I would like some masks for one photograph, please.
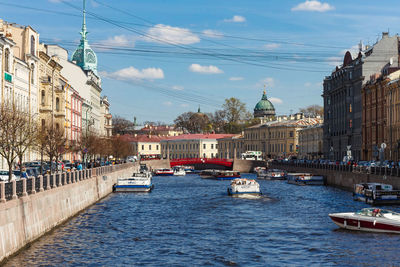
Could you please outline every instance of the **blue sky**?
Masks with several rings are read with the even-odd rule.
[[[103,82],[103,94],[109,97],[112,113],[130,119],[136,116],[139,122],[148,121],[162,121],[170,124],[179,114],[188,111],[196,111],[200,104],[202,112],[212,112],[220,108],[225,98],[236,97],[245,103],[248,109],[252,110],[261,97],[265,83],[268,96],[274,104],[278,114],[287,114],[312,104],[322,104],[322,82],[324,77],[330,74],[336,64],[340,64],[345,51],[350,48],[356,51],[359,41],[372,46],[385,30],[392,35],[399,32],[400,18],[396,13],[400,8],[400,1],[294,1],[272,0],[266,1],[246,0],[204,0],[200,1],[172,0],[168,1],[160,0],[87,0],[87,15],[88,39],[98,56],[100,76]],[[58,44],[68,49],[71,55],[79,41],[82,20],[81,15],[82,0],[18,0],[0,0],[0,19],[24,25],[30,25],[40,33],[41,42]]]

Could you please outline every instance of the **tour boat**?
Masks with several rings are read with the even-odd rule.
[[[258,183],[254,180],[252,179],[248,179],[241,178],[237,179],[233,179],[231,183],[229,188],[228,186],[228,195],[236,196],[243,195],[261,195],[260,187]]]
[[[217,171],[214,175],[214,177],[218,180],[232,180],[241,177],[240,172],[234,171],[229,171],[226,170],[222,171]]]
[[[400,204],[400,190],[393,190],[393,186],[389,184],[377,183],[361,183],[354,185],[354,191],[353,195],[355,200],[363,201],[364,202],[375,205],[376,204]]]
[[[365,208],[361,210],[356,212],[337,213],[329,214],[329,216],[335,224],[342,228],[352,230],[365,231],[376,232],[395,233],[400,234],[400,213],[393,212],[393,211],[375,208]]]
[[[200,175],[201,178],[207,179],[214,178],[217,171],[218,170],[209,169],[205,169],[207,170],[202,170],[199,175]]]
[[[171,169],[163,168],[165,169],[159,169],[155,170],[155,174],[153,175],[158,176],[172,176],[174,175],[174,171]]]
[[[288,183],[300,185],[325,185],[325,179],[323,176],[319,175],[315,175],[308,173],[288,173],[287,176]]]
[[[173,167],[173,175],[176,176],[185,176],[186,174],[186,172],[182,166],[177,166]]]
[[[150,192],[153,188],[154,187],[152,183],[152,176],[150,172],[141,172],[137,173],[133,173],[132,177],[124,178],[119,178],[118,177],[117,182],[113,187],[113,191],[116,192]]]
[[[259,179],[278,180],[282,180],[286,179],[286,176],[285,171],[277,169],[269,169],[267,170],[262,170],[257,173],[257,178]]]

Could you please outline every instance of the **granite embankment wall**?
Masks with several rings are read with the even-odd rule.
[[[84,171],[59,174],[51,176],[39,177],[35,179],[23,179],[21,188],[16,182],[9,183],[0,182],[0,264],[9,256],[15,253],[28,244],[64,222],[81,211],[90,206],[111,193],[113,184],[116,183],[117,178],[131,175],[133,171],[138,168],[137,164],[130,163],[121,165],[109,166],[91,169]],[[8,189],[11,184],[11,194]]]
[[[341,188],[352,192],[354,188],[354,184],[361,183],[368,183],[373,182],[391,184],[396,189],[400,189],[400,170],[396,169],[377,168],[373,168],[370,173],[360,169],[361,168],[354,168],[350,166],[318,166],[312,167],[302,166],[298,165],[298,166],[286,164],[272,163],[274,164],[270,164],[270,168],[277,168],[285,170],[289,172],[303,172],[310,173],[318,175],[322,175],[326,177],[327,185]]]
[[[163,168],[170,168],[170,161],[167,159],[164,159],[160,160],[153,160],[141,161],[140,163],[146,164],[148,168],[152,169],[151,170]]]
[[[234,171],[238,171],[242,173],[246,173],[253,172],[254,168],[257,167],[265,167],[267,162],[263,161],[248,160],[234,159],[232,170],[233,169]]]

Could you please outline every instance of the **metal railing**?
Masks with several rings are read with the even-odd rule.
[[[284,167],[285,166],[300,167],[318,169],[335,171],[346,172],[360,173],[369,174],[388,176],[400,177],[400,167],[393,167],[375,166],[371,167],[361,166],[348,165],[332,164],[308,163],[302,163],[280,162],[272,162],[271,165],[276,166]]]
[[[47,175],[29,178],[27,179],[23,178],[18,181],[14,180],[10,182],[0,182],[0,203],[16,199],[33,194],[39,193],[44,191],[51,190],[54,188],[64,186],[73,183],[77,183],[84,180],[93,178],[102,175],[126,169],[132,167],[134,163],[128,163],[116,165],[99,167],[95,168],[69,172],[58,172],[51,175]]]

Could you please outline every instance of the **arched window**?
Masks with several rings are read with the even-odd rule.
[[[60,127],[59,123],[56,123],[55,126],[56,126],[56,130],[59,130],[60,128]]]
[[[46,128],[45,127],[45,119],[42,119],[41,124],[42,122],[42,129]]]
[[[34,84],[35,82],[35,67],[33,63],[31,65],[31,83]]]
[[[45,105],[45,90],[42,90],[41,95],[41,105]]]
[[[5,71],[8,72],[9,72],[10,58],[10,52],[8,48],[6,49],[5,50]]]
[[[57,96],[56,101],[56,111],[59,111],[60,109],[60,100]]]
[[[31,39],[31,55],[35,55],[35,38],[32,34]]]

